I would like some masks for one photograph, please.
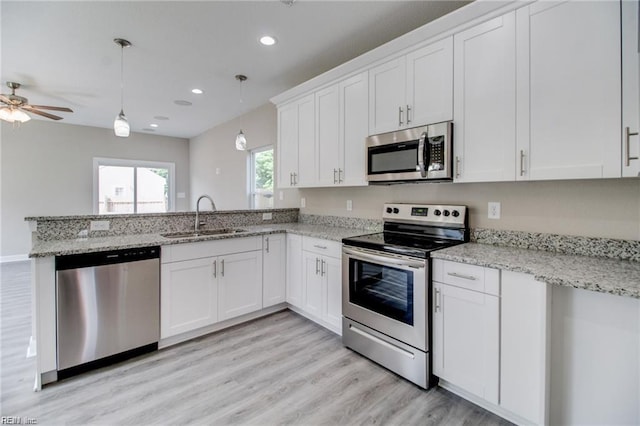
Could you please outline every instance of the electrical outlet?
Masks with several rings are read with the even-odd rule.
[[[488,205],[488,218],[491,219],[500,219],[501,215],[501,203],[499,202],[489,202]]]
[[[347,200],[346,205],[347,212],[348,211],[352,211],[353,209],[353,204],[352,200]]]
[[[105,220],[106,221],[91,221],[90,224],[90,230],[93,231],[108,231],[110,228],[110,222]]]
[[[216,175],[220,175],[221,171],[220,168],[215,168],[215,173]]]
[[[306,206],[306,198],[302,197],[300,200],[300,206],[301,208],[305,208]]]
[[[283,191],[279,191],[279,200],[282,201],[284,200],[284,195]]]
[[[270,213],[263,213],[262,218],[264,220],[272,220],[272,213],[268,212]]]

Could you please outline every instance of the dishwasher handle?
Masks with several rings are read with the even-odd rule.
[[[72,255],[56,256],[55,261],[56,267],[56,271],[106,265],[152,259],[159,259],[160,255],[160,246],[153,246],[151,247],[145,247],[96,252]]]

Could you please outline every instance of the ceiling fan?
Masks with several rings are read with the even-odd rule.
[[[62,107],[39,105],[30,105],[27,98],[15,94],[16,89],[20,88],[21,84],[7,81],[6,84],[12,90],[12,94],[0,94],[0,102],[5,105],[0,106],[0,119],[10,122],[25,122],[31,119],[25,112],[38,115],[55,120],[60,120],[63,118],[40,110],[49,110],[67,112],[73,112],[70,108]]]

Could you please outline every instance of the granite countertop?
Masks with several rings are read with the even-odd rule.
[[[285,223],[277,224],[250,226],[242,226],[238,228],[248,231],[240,233],[179,238],[166,238],[157,233],[147,234],[137,234],[103,237],[95,237],[60,240],[39,241],[35,242],[29,255],[31,257],[42,257],[77,254],[141,247],[157,246],[234,238],[238,238],[286,232],[340,242],[344,238],[374,232],[358,228],[347,228],[322,225],[295,223]]]
[[[578,255],[563,254],[551,252],[473,243],[467,243],[430,253],[432,258],[441,259],[499,269],[532,274],[538,280],[553,285],[558,285],[635,298],[640,298],[640,262]]]

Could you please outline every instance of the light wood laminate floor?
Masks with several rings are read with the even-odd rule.
[[[253,424],[338,425],[361,424],[402,425],[497,425],[510,423],[440,388],[424,391],[374,363],[343,347],[338,336],[290,311],[285,311],[119,364],[98,370],[45,387],[42,392],[33,392],[34,358],[25,358],[30,332],[29,262],[0,264],[1,294],[1,415],[35,419],[38,424]]]

